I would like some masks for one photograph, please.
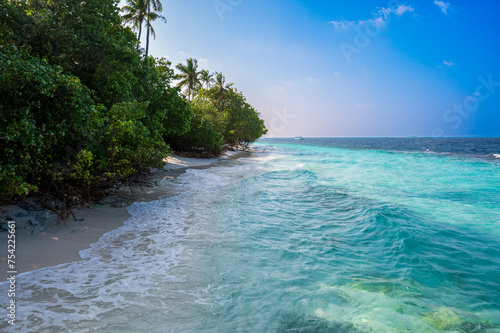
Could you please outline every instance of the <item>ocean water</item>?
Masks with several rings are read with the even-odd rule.
[[[132,216],[122,227],[103,236],[100,241],[81,253],[84,260],[18,275],[17,311],[16,326],[10,327],[2,320],[0,330],[8,332],[500,332],[500,139],[309,139],[302,140],[264,139],[252,146],[257,151],[253,156],[205,170],[190,170],[169,185],[179,195],[148,203],[136,203],[128,208]],[[0,296],[5,297],[8,287],[5,282],[0,285]]]

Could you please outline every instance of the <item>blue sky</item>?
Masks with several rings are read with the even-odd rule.
[[[151,43],[151,53],[157,57],[167,57],[174,65],[191,57],[198,59],[200,67],[213,71],[220,71],[244,93],[248,100],[262,115],[270,132],[268,136],[284,137],[291,136],[500,136],[500,3],[493,1],[383,1],[215,0],[163,0],[164,14],[168,20],[168,24],[154,23],[158,38]]]

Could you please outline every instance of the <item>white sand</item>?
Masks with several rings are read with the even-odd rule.
[[[96,242],[105,233],[121,226],[126,219],[130,216],[125,208],[115,208],[108,206],[104,206],[91,209],[85,209],[80,212],[76,211],[77,218],[84,218],[84,221],[74,221],[70,219],[64,224],[56,225],[56,220],[53,216],[46,230],[36,235],[31,234],[33,228],[27,223],[23,223],[14,217],[13,220],[16,221],[16,242],[15,261],[18,274],[28,271],[69,262],[80,260],[79,251],[89,248],[90,244]],[[7,271],[6,245],[7,233],[3,231],[0,235],[0,245],[1,247],[0,258],[2,268]]]
[[[9,212],[9,214],[16,223],[16,269],[18,274],[32,270],[80,260],[79,251],[89,248],[90,244],[97,242],[103,234],[120,227],[130,216],[124,207],[116,208],[109,205],[78,210],[74,213],[78,219],[83,218],[83,221],[75,221],[71,218],[56,226],[56,217],[52,216],[46,230],[36,234],[32,234],[33,226],[28,222],[28,218],[34,220],[38,212],[28,212],[16,206],[0,207]],[[249,156],[250,152],[231,151],[220,158],[201,159],[173,156],[168,158],[168,164],[164,170],[156,170],[155,175],[156,183],[161,185],[150,188],[145,191],[137,191],[134,201],[149,201],[174,194],[169,191],[168,180],[176,177],[185,172],[186,168],[202,168],[224,164],[224,160],[229,160]],[[0,232],[0,266],[4,272],[8,271],[7,266],[7,232]],[[19,212],[26,217],[18,217]]]
[[[188,168],[204,166],[208,166],[219,161],[219,158],[198,159],[200,158],[189,158],[175,155],[175,154],[167,158],[167,166],[164,168],[167,169],[174,170],[182,168]]]

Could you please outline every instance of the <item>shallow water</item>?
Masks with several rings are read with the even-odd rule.
[[[253,158],[241,159],[225,167],[189,171],[170,184],[173,189],[182,191],[180,195],[155,202],[133,204],[129,209],[132,216],[123,227],[107,234],[90,249],[82,252],[83,261],[39,270],[18,276],[18,320],[15,329],[2,323],[2,330],[17,332],[425,332],[500,332],[500,160],[494,156],[500,153],[499,139],[466,139],[460,143],[442,139],[309,139],[300,142],[268,139],[254,145],[258,152]],[[0,294],[6,295],[7,284],[0,285]]]

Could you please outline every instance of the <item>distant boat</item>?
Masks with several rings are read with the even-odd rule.
[[[298,136],[293,139],[295,140],[301,140],[305,139],[301,136]]]

